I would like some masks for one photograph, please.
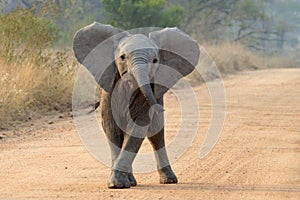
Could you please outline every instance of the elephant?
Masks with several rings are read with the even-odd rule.
[[[112,162],[111,173],[108,180],[108,188],[127,188],[138,185],[132,171],[132,164],[142,144],[144,138],[148,138],[153,148],[161,184],[169,184],[178,182],[177,178],[171,167],[165,146],[164,131],[164,103],[163,96],[178,80],[192,72],[197,64],[199,58],[200,52],[198,43],[188,35],[177,28],[166,28],[153,31],[146,35],[137,33],[132,34],[109,25],[95,22],[77,31],[73,39],[73,50],[76,58],[93,76],[96,81],[100,86],[101,93],[100,106],[101,121],[103,129],[108,140],[111,151],[111,156]]]

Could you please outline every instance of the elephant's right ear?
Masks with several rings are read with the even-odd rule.
[[[114,61],[114,52],[117,45],[120,39],[128,35],[128,33],[121,30],[117,29],[110,25],[106,25],[96,22],[95,22],[79,30],[75,35],[73,41],[73,48],[75,56],[79,62],[85,66],[91,73],[100,86],[107,91],[110,91],[112,87],[116,72],[117,72]]]

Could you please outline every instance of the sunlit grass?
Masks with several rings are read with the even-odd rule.
[[[4,58],[0,59],[0,129],[8,127],[15,121],[26,121],[38,117],[42,114],[53,111],[62,112],[70,109],[71,105],[71,99],[74,77],[74,73],[76,69],[76,63],[68,52],[47,52],[47,62],[36,62],[43,55],[33,55],[32,57],[19,59],[12,61],[6,61]]]
[[[204,76],[206,80],[210,80],[215,78],[219,75],[216,71],[214,65],[216,66],[222,76],[246,70],[252,70],[268,68],[285,67],[292,67],[296,66],[295,58],[293,59],[289,56],[277,54],[269,55],[265,54],[265,55],[261,52],[255,52],[248,49],[244,46],[240,44],[236,43],[224,43],[216,45],[209,43],[205,43],[201,45],[202,52],[200,53],[200,57],[198,65],[200,69],[202,77],[196,72],[188,76],[188,79],[195,81],[203,81]]]

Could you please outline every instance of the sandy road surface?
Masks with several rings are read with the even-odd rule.
[[[204,159],[199,159],[199,150],[210,121],[210,99],[205,86],[194,88],[199,96],[201,108],[201,116],[198,133],[193,144],[182,157],[173,164],[173,168],[179,178],[179,183],[175,185],[159,185],[157,172],[136,174],[139,186],[125,190],[107,190],[106,180],[111,170],[92,158],[80,141],[71,119],[59,121],[51,125],[50,129],[41,131],[37,126],[32,128],[24,139],[8,140],[0,143],[0,199],[101,199],[300,199],[300,69],[276,69],[248,72],[226,77],[225,82],[227,97],[227,115],[221,138],[211,153]],[[176,98],[170,93],[167,97],[167,112],[172,114],[173,118],[168,113],[167,126],[168,141],[170,141],[179,118]],[[146,151],[149,145],[145,143],[142,150]]]

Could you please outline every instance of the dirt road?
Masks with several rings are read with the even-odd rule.
[[[219,141],[211,153],[204,159],[199,158],[200,147],[210,122],[210,99],[205,85],[195,88],[199,99],[201,114],[198,133],[191,147],[172,166],[179,179],[179,183],[174,185],[159,185],[158,176],[156,172],[136,174],[138,186],[130,189],[122,190],[108,190],[106,182],[111,169],[96,161],[86,150],[78,136],[71,119],[57,120],[45,130],[40,128],[37,124],[30,129],[24,138],[4,141],[0,143],[0,199],[123,199],[266,199],[300,199],[300,69],[274,69],[240,73],[229,77],[224,80],[226,91],[227,113],[224,127]],[[167,106],[167,117],[167,141],[171,141],[174,134],[174,127],[178,123],[178,112],[176,98],[171,93],[166,96]],[[144,152],[150,144],[146,142],[143,148]]]

